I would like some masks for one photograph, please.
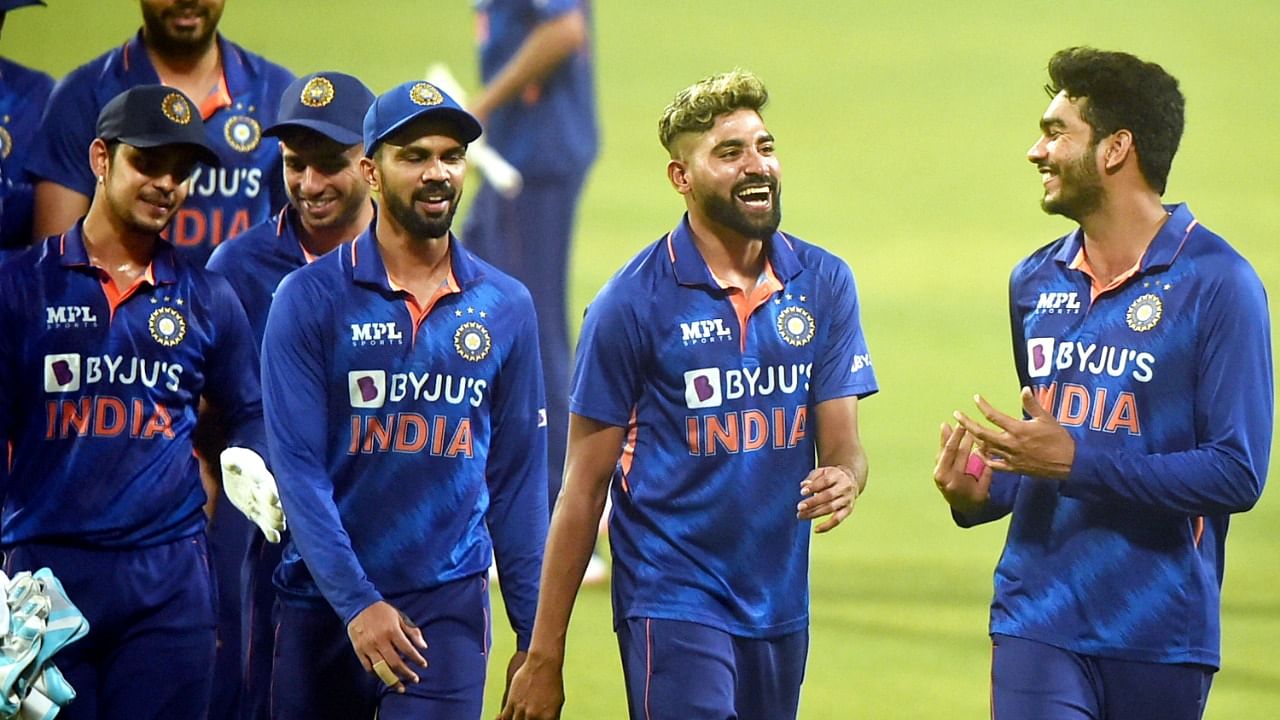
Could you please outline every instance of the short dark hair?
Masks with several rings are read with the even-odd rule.
[[[1088,47],[1071,47],[1055,53],[1048,63],[1050,82],[1044,89],[1052,97],[1063,91],[1072,99],[1088,99],[1081,107],[1082,115],[1093,131],[1095,144],[1102,137],[1125,128],[1132,133],[1141,171],[1150,186],[1159,194],[1164,194],[1173,158],[1178,148],[1184,126],[1185,102],[1177,80],[1158,64],[1146,62],[1128,53],[1103,51]]]

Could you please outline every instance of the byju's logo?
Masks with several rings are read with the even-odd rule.
[[[385,404],[386,396],[386,374],[384,370],[357,370],[348,372],[350,404],[354,408],[380,408]]]
[[[1059,314],[1080,312],[1081,304],[1078,298],[1077,292],[1069,292],[1056,291],[1052,292],[1040,292],[1035,311],[1038,313]]]
[[[44,385],[46,393],[74,392],[79,391],[81,386],[81,356],[75,353],[65,354],[46,355],[44,365]]]
[[[712,343],[732,340],[732,330],[725,326],[722,318],[707,319],[680,323],[682,339],[684,345]]]
[[[46,325],[48,329],[85,327],[97,325],[98,320],[91,306],[79,306],[63,305],[46,307]]]
[[[1029,338],[1027,342],[1027,370],[1029,377],[1036,378],[1048,376],[1051,372],[1053,365],[1055,339],[1051,338]]]
[[[685,384],[686,406],[691,409],[719,407],[723,402],[721,375],[719,368],[704,368],[688,371],[684,374]]]
[[[399,344],[403,343],[403,337],[395,322],[368,322],[364,323],[351,323],[352,335],[351,339],[352,345],[376,345]]]

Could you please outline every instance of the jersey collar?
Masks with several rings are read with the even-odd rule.
[[[233,44],[227,41],[219,31],[216,36],[223,68],[223,86],[227,94],[220,105],[224,107],[234,104],[234,99],[241,94],[249,91],[261,70],[254,59],[249,57]],[[130,87],[142,84],[156,84],[160,82],[159,76],[146,51],[141,28],[121,49],[121,65],[126,86]],[[205,110],[205,99],[192,98],[197,105]]]
[[[351,264],[353,282],[377,288],[389,294],[397,294],[402,292],[391,287],[385,266],[381,258],[375,235],[376,229],[376,216],[366,230],[352,242],[341,249]],[[450,232],[449,241],[450,263],[452,276],[461,289],[465,289],[482,279],[482,271],[475,257]]]
[[[1137,273],[1141,273],[1171,266],[1183,248],[1192,230],[1197,226],[1198,222],[1185,203],[1164,205],[1169,216],[1146,250],[1138,266]],[[1054,256],[1055,260],[1070,267],[1076,264],[1083,250],[1084,235],[1082,229],[1077,228]]]
[[[83,241],[83,217],[75,226],[60,237],[58,247],[60,254],[60,264],[64,267],[88,268],[92,267]],[[150,264],[151,273],[156,285],[176,283],[175,251],[171,243],[158,237]]]
[[[679,284],[689,286],[704,286],[718,289],[722,287],[716,279],[698,250],[686,212],[680,223],[666,237],[666,248],[672,263],[676,280]],[[777,231],[765,244],[768,261],[777,277],[784,282],[799,274],[803,268],[796,254],[793,241],[783,232]]]

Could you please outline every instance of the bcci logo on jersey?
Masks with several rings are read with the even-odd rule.
[[[350,325],[352,333],[351,342],[353,346],[403,344],[403,337],[395,322],[368,322],[366,323],[354,323]]]
[[[91,306],[55,306],[46,308],[46,329],[58,329],[97,326],[98,320]]]
[[[1081,309],[1081,304],[1078,298],[1077,292],[1070,292],[1054,291],[1052,292],[1041,292],[1035,309],[1036,313],[1056,314],[1079,313]]]
[[[81,386],[81,356],[76,353],[46,355],[44,366],[44,386],[46,393],[75,392],[79,391]]]
[[[711,319],[680,323],[683,345],[688,346],[694,344],[700,344],[729,341],[733,338],[731,329],[724,326],[722,317]]]

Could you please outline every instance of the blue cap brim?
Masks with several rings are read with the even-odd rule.
[[[189,147],[197,151],[199,161],[211,167],[220,167],[222,163],[220,158],[214,150],[207,145],[191,142],[175,142],[170,138],[156,138],[145,135],[140,136],[118,137],[113,139],[138,148],[150,148],[168,146],[184,146]]]
[[[292,127],[308,129],[316,132],[344,146],[353,146],[361,143],[363,138],[361,133],[352,131],[335,124],[313,119],[295,119],[273,125],[262,132],[264,136],[280,137],[282,132]]]
[[[365,148],[365,157],[371,157],[377,145],[382,143],[385,139],[411,123],[429,115],[433,115],[444,121],[453,123],[459,130],[459,140],[465,144],[473,142],[481,136],[482,130],[480,123],[468,112],[450,107],[441,107],[437,106],[424,108],[420,111],[403,119],[384,129],[374,142]]]

